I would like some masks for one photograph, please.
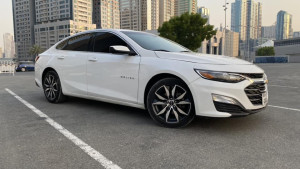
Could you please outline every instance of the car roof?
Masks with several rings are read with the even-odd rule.
[[[66,40],[79,35],[89,33],[104,32],[114,32],[118,34],[122,32],[122,31],[131,32],[138,32],[142,33],[149,34],[148,32],[139,31],[124,29],[92,29],[94,30],[89,30],[81,32],[79,32],[70,36],[67,37],[63,39],[58,42],[53,46],[51,47],[55,48],[57,45]]]
[[[78,35],[86,33],[90,33],[101,32],[114,32],[118,33],[122,31],[131,32],[143,32],[141,31],[137,31],[125,29],[92,29],[94,30],[89,30],[77,33],[71,36],[73,36]]]

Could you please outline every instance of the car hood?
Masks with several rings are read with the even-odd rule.
[[[187,53],[167,52],[163,52],[157,51],[155,53],[159,58],[176,60],[188,62],[204,64],[226,65],[251,65],[252,63],[233,57],[224,56],[218,55],[214,55],[195,53],[191,52]]]

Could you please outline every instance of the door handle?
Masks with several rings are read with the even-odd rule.
[[[95,57],[87,59],[90,61],[95,62],[99,59],[96,58]]]
[[[65,57],[63,56],[59,56],[56,58],[61,59],[65,59]]]

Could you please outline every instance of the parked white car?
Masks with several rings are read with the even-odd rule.
[[[180,127],[189,124],[196,116],[223,117],[245,116],[259,111],[266,107],[268,102],[267,77],[262,69],[251,63],[236,58],[195,53],[171,41],[149,33],[126,30],[105,30],[101,29],[83,32],[64,39],[37,57],[36,62],[35,80],[37,85],[42,87],[48,101],[52,103],[60,103],[68,96],[73,96],[135,107],[148,110],[152,118],[159,124],[166,127]]]

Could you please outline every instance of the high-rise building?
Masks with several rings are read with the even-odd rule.
[[[12,0],[13,15],[14,31],[16,47],[15,49],[18,60],[33,60],[34,58],[29,55],[29,51],[32,46],[33,46],[34,42],[34,35],[35,13],[35,1],[33,0]]]
[[[182,15],[182,14],[187,12],[190,13],[197,13],[197,8],[198,8],[197,4],[197,0],[175,0],[175,15],[178,16]]]
[[[276,38],[276,23],[270,26],[262,26],[261,33],[262,31],[261,36],[258,40],[258,46],[265,44],[265,43],[270,41],[271,40],[275,40]]]
[[[253,0],[236,0],[235,2],[230,5],[232,5],[231,10],[231,30],[235,32],[239,32],[240,34],[240,47],[239,52],[243,59],[250,61],[254,59],[253,58],[255,54],[255,49],[254,47],[258,45],[258,40],[261,36],[262,16],[262,4]]]
[[[201,17],[207,19],[207,24],[210,24],[210,10],[207,8],[203,7],[199,7],[198,9],[198,13],[201,14]]]
[[[159,9],[159,24],[161,27],[163,23],[170,20],[175,14],[175,0],[160,0]]]
[[[35,36],[35,44],[39,46],[43,49],[47,49],[53,45],[60,40],[73,34],[84,31],[94,29],[96,28],[96,25],[92,23],[92,12],[93,0],[64,0],[66,1],[56,0],[47,1],[43,0],[35,0],[36,18],[36,25],[34,26]]]
[[[141,31],[147,30],[151,30],[152,28],[151,21],[152,23],[151,16],[151,7],[152,5],[151,0],[120,0],[120,25],[121,29],[127,29]]]
[[[293,37],[292,20],[292,15],[288,13],[285,11],[279,11],[277,15],[276,33],[276,40],[281,40],[288,39]]]
[[[93,6],[93,23],[96,24],[98,30],[99,29],[120,29],[120,15],[119,4],[119,0],[93,0],[94,5]]]
[[[151,30],[152,26],[151,24],[152,22],[151,15],[152,17],[151,12],[152,12],[151,7],[152,5],[151,0],[141,0],[141,31],[147,30]]]
[[[159,7],[160,0],[152,0],[151,3],[151,30],[155,30],[158,29],[159,25],[160,25],[159,18],[160,18],[159,13],[160,15],[159,10],[160,10]]]
[[[120,0],[120,25],[121,29],[139,30],[141,30],[141,19],[140,0]]]
[[[276,24],[271,25],[273,26],[263,26],[262,29],[262,38],[266,38],[274,40],[276,39]]]
[[[14,39],[13,35],[9,33],[5,33],[3,36],[4,52],[5,59],[6,58],[14,58],[15,56],[15,46]]]

